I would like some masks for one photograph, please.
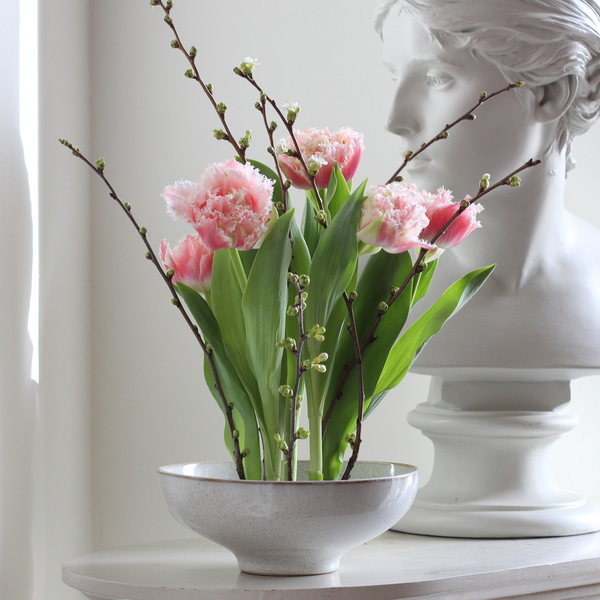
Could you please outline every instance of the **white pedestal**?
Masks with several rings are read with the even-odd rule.
[[[422,431],[434,443],[435,457],[431,479],[419,492],[416,500],[409,512],[393,529],[404,532],[453,537],[493,538],[521,538],[576,535],[600,530],[600,507],[576,493],[562,490],[555,481],[551,461],[550,447],[559,437],[576,426],[578,420],[569,410],[570,382],[565,380],[546,380],[538,374],[537,381],[483,380],[458,380],[434,378],[428,400],[409,415],[409,423]],[[545,373],[544,378],[558,375]]]

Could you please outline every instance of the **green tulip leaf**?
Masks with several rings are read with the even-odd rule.
[[[242,290],[232,262],[240,259],[240,253],[234,249],[224,249],[215,252],[213,263],[211,282],[211,298],[212,310],[220,328],[222,339],[236,371],[250,398],[259,420],[263,420],[262,407],[258,385],[250,366],[246,349],[246,329],[244,315],[242,307]]]
[[[223,342],[219,325],[206,301],[193,289],[180,282],[174,285],[204,335],[205,340],[212,348],[212,356],[222,389],[227,402],[233,405],[241,420],[235,421],[236,427],[240,432],[240,442],[244,448],[248,449],[248,453],[243,462],[247,479],[262,479],[262,473],[259,432],[254,409],[251,401],[242,383],[239,378]],[[212,394],[222,411],[225,412],[222,401],[215,387],[215,382],[210,369],[206,380]]]
[[[379,394],[398,385],[408,371],[416,356],[431,337],[441,329],[445,322],[460,310],[473,296],[487,279],[496,265],[492,265],[472,271],[451,285],[429,310],[422,315],[401,337],[391,350],[376,387],[375,394]]]
[[[427,265],[424,271],[416,275],[413,281],[413,292],[412,307],[427,294],[431,282],[437,266],[438,258],[426,264]]]
[[[307,288],[309,295],[305,317],[308,329],[316,324],[325,325],[333,308],[348,285],[356,268],[357,256],[357,225],[364,195],[366,180],[348,199],[339,212],[336,218],[323,233],[313,256],[310,273],[310,286]]]
[[[313,256],[319,241],[319,226],[315,220],[316,211],[307,193],[306,201],[302,218],[302,226],[301,230],[311,256]]]
[[[285,324],[288,296],[287,274],[291,259],[291,247],[289,234],[294,211],[290,210],[279,218],[261,245],[254,262],[242,300],[242,306],[246,328],[246,347],[249,363],[259,388],[264,418],[261,422],[265,464],[265,474],[268,479],[278,479],[282,454],[273,437],[279,433],[279,411],[283,405],[278,389],[280,383],[282,356],[283,349],[275,345],[285,337]]]
[[[292,243],[292,251],[291,270],[299,275],[304,274],[309,274],[311,262],[311,254],[306,241],[301,232],[297,224],[295,218],[291,220],[290,232]]]
[[[336,401],[326,428],[323,448],[325,477],[337,478],[342,467],[343,455],[347,447],[346,436],[354,431],[358,414],[359,388],[358,370],[355,364],[340,391],[338,385],[344,368],[355,358],[355,349],[352,337],[347,331],[343,331],[333,367],[332,381],[327,391],[326,412],[330,409],[336,397]],[[359,340],[363,342],[377,317],[379,304],[389,300],[391,287],[399,287],[409,276],[413,264],[408,251],[397,255],[381,252],[370,257],[363,271],[357,289],[358,295],[353,305]],[[400,334],[410,311],[412,288],[410,284],[385,313],[376,331],[377,339],[366,347],[362,352],[365,399],[365,411],[368,406],[390,350]]]
[[[350,190],[341,172],[337,163],[335,163],[331,173],[329,185],[327,190],[326,201],[326,205],[331,221],[335,218],[338,212],[350,195]]]

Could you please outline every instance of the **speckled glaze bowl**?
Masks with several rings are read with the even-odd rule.
[[[312,575],[336,571],[342,556],[350,549],[368,541],[390,528],[407,512],[415,497],[418,484],[418,469],[410,465],[374,462],[357,462],[349,481],[307,481],[308,461],[298,461],[298,482],[239,481],[233,463],[197,463],[166,466],[158,469],[158,482],[164,501],[174,517],[191,530],[231,551],[237,557],[239,568],[244,572],[265,575]]]

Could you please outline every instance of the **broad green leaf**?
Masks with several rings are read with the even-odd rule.
[[[239,251],[239,255],[245,270],[247,277],[250,272],[255,258],[258,250],[249,250],[247,251]]]
[[[224,417],[224,443],[235,465],[234,444],[225,410],[223,406],[215,386],[215,381],[208,361],[205,356],[204,361],[204,376],[208,386]],[[242,417],[235,407],[232,410],[232,415],[234,420],[235,426],[239,433],[238,438],[241,452],[248,447],[245,446],[247,440],[245,423]],[[261,479],[260,459],[257,463],[252,464],[248,462],[248,456],[243,459],[244,472],[247,479]]]
[[[316,215],[316,211],[307,194],[306,201],[302,218],[302,233],[305,240],[311,256],[313,256],[319,241],[319,226],[314,218]]]
[[[353,306],[360,341],[364,341],[378,314],[379,302],[388,302],[391,287],[399,286],[407,279],[412,267],[412,261],[408,252],[396,255],[380,252],[370,258],[362,274],[358,287],[358,296]],[[326,429],[323,449],[325,474],[327,478],[336,478],[342,466],[343,455],[347,445],[345,441],[346,435],[354,431],[358,414],[359,390],[358,370],[355,364],[342,388],[342,394],[337,401]],[[390,349],[400,334],[409,313],[412,289],[409,284],[402,295],[392,304],[383,317],[376,332],[377,339],[362,351],[365,410],[369,408],[369,403]],[[343,370],[343,366],[350,363],[355,357],[355,349],[352,337],[348,332],[343,331],[334,368],[335,381],[339,380]],[[333,385],[333,381],[327,392],[327,407],[329,408],[339,385]]]
[[[331,174],[329,186],[327,192],[327,209],[331,219],[334,219],[340,209],[346,200],[350,195],[350,190],[336,162]]]
[[[492,265],[471,272],[450,286],[428,311],[421,316],[402,336],[391,350],[376,387],[375,394],[391,389],[398,385],[409,369],[416,355],[430,338],[441,329],[445,322],[460,310],[473,296],[488,278],[496,265]]]
[[[437,266],[438,260],[437,258],[427,264],[425,270],[414,278],[412,306],[413,306],[422,298],[426,295]]]
[[[224,442],[233,462],[235,463],[233,440],[223,405],[217,390],[216,389],[215,381],[208,361],[206,357],[204,357],[203,368],[205,380],[212,395],[224,416]],[[242,419],[241,428],[238,427],[241,439],[245,433],[245,425]],[[237,428],[239,422],[234,418],[235,423]]]
[[[323,233],[313,256],[310,273],[309,299],[307,303],[306,322],[308,329],[316,324],[324,325],[327,321],[332,310],[349,283],[356,267],[357,257],[357,241],[356,234],[366,181],[352,194],[339,212],[336,218]]]
[[[319,203],[316,195],[313,189],[310,189],[305,192],[307,200],[309,200],[313,207],[315,211],[315,214],[319,209]]]
[[[326,330],[325,339],[321,346],[321,352],[326,352],[329,356],[327,375],[328,383],[333,385],[336,374],[334,367],[336,363],[336,357],[344,352],[343,350],[347,341],[346,336],[350,338],[347,328],[348,322],[348,312],[346,302],[341,295],[326,323]],[[358,269],[358,263],[352,278],[346,289],[347,293],[355,291],[357,287]],[[324,393],[329,394],[326,390]]]
[[[409,253],[393,254],[379,252],[369,258],[361,275],[357,288],[358,296],[353,305],[359,338],[362,344],[377,316],[379,303],[389,301],[391,287],[402,285],[413,265]],[[390,349],[400,334],[409,313],[409,294],[402,294],[383,317],[376,333],[379,337],[367,349],[363,356],[365,390],[368,397],[372,394]],[[344,330],[335,354],[335,361],[332,367],[332,384],[327,391],[326,408],[328,408],[345,365],[350,363],[355,357],[355,349],[352,337],[349,332]],[[350,388],[354,399],[358,387],[357,383]]]
[[[295,219],[292,218],[291,222],[290,231],[292,242],[292,258],[291,262],[292,272],[296,272],[298,274],[309,274],[311,262],[311,255],[305,239],[299,229]]]
[[[232,261],[240,257],[235,249],[224,249],[215,252],[212,271],[211,284],[212,310],[220,328],[222,339],[236,371],[250,398],[259,419],[263,419],[260,395],[257,383],[249,363],[246,348],[246,330],[242,304],[242,295],[238,278],[234,272]]]
[[[227,249],[229,257],[229,267],[236,280],[240,295],[243,295],[247,284],[247,279],[248,275],[243,265],[240,252],[236,249]],[[212,279],[211,281],[211,292],[212,290]]]
[[[331,200],[335,194],[337,186],[337,178],[335,174],[336,170],[339,170],[337,163],[334,163],[333,169],[332,169],[327,189],[325,191],[325,208],[327,209]]]
[[[339,212],[336,218],[321,235],[317,248],[313,256],[310,273],[310,284],[307,289],[308,293],[307,307],[304,322],[307,330],[316,325],[326,326],[332,311],[350,282],[356,269],[358,255],[356,234],[366,181],[350,196]],[[322,375],[311,369],[308,403],[309,418],[314,422],[318,414],[322,413],[325,400],[323,390],[327,380],[317,376]],[[321,342],[309,338],[308,345],[310,356],[315,358],[321,351]]]
[[[338,354],[340,346],[348,333],[345,326],[347,325],[347,307],[343,297],[341,296],[334,307],[325,325],[326,329],[325,340],[320,343],[319,352],[327,353],[330,358],[326,363],[327,369],[325,374],[319,373],[315,371],[310,371],[311,387],[312,393],[315,398],[318,398],[323,405],[323,410],[326,410],[326,399],[331,392],[330,386],[334,385],[335,379],[335,370],[332,368],[335,364],[335,358]],[[348,292],[355,290],[358,270],[358,265],[347,288]]]
[[[177,283],[176,288],[202,332],[205,340],[212,348],[212,356],[219,379],[226,401],[234,406],[242,419],[235,422],[238,430],[244,434],[241,440],[243,447],[249,450],[248,454],[244,460],[244,465],[247,479],[262,479],[262,474],[259,433],[253,406],[234,368],[223,341],[218,323],[205,300],[196,291],[181,283]],[[222,401],[215,388],[215,382],[209,370],[210,377],[207,377],[207,383],[220,408],[224,412]]]
[[[285,321],[288,298],[287,273],[291,258],[291,248],[289,233],[294,210],[290,210],[279,218],[261,245],[253,265],[242,301],[242,306],[246,328],[246,346],[249,363],[259,388],[263,410],[264,419],[261,423],[265,454],[265,472],[267,479],[278,478],[281,461],[281,453],[274,439],[275,434],[279,433],[279,411],[284,404],[278,390],[281,374],[282,348],[277,347],[276,343],[285,337]]]

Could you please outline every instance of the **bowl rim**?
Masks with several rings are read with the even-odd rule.
[[[234,464],[228,461],[208,461],[177,463],[163,466],[157,468],[157,474],[172,477],[177,477],[189,480],[238,484],[251,484],[300,485],[304,486],[311,485],[331,485],[367,483],[376,481],[381,482],[389,480],[397,479],[419,474],[420,469],[416,466],[405,463],[400,463],[392,461],[374,461],[366,460],[357,462],[362,464],[389,465],[396,467],[409,467],[408,472],[385,476],[343,480],[299,481],[278,481],[256,480],[229,479],[209,477],[204,477],[170,472],[165,469],[200,464],[213,465]],[[309,460],[302,460],[297,462],[309,463]]]

